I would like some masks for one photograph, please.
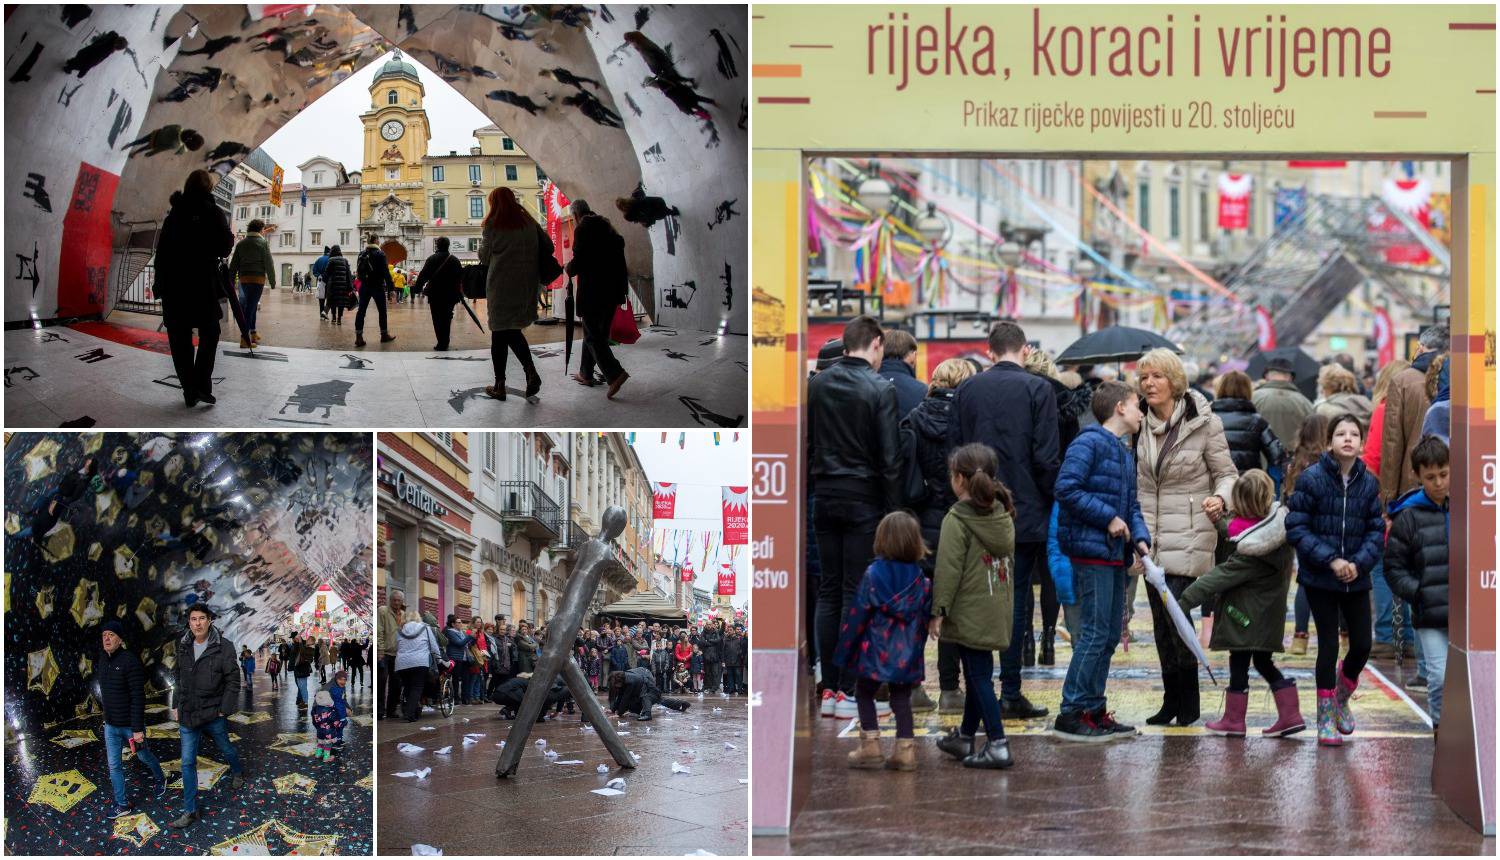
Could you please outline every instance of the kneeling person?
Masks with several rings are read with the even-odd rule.
[[[618,671],[610,673],[608,685],[610,708],[617,716],[635,712],[639,721],[648,721],[652,719],[651,712],[654,705],[659,703],[668,708],[680,712],[685,712],[690,704],[683,700],[665,697],[655,683],[650,671],[644,666],[626,671]]]

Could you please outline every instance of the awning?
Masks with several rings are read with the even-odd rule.
[[[639,621],[667,623],[679,626],[687,626],[687,619],[685,613],[671,602],[652,592],[637,592],[600,610],[598,616],[602,618],[606,617],[628,623],[634,623]]]

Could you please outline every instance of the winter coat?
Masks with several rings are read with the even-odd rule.
[[[867,361],[847,355],[813,377],[808,386],[808,471],[816,483],[814,493],[859,497],[889,510],[897,507],[900,469],[899,418],[895,388],[876,373]]]
[[[573,256],[566,266],[566,273],[576,278],[576,300],[579,313],[591,315],[617,307],[626,302],[628,291],[628,277],[623,238],[606,218],[596,213],[589,213],[579,221],[574,231],[573,244]]]
[[[436,639],[427,625],[419,621],[410,621],[402,625],[397,635],[397,651],[393,668],[397,672],[407,669],[420,667],[427,668],[443,655]]]
[[[230,272],[244,283],[262,283],[275,288],[275,265],[267,240],[259,233],[250,233],[236,245],[228,265]]]
[[[199,728],[223,716],[230,716],[238,711],[240,672],[233,644],[223,637],[217,627],[210,626],[202,658],[194,658],[193,635],[188,629],[177,642],[177,660],[174,685],[171,694],[171,705],[178,710],[177,723],[188,728]]]
[[[303,641],[296,644],[293,660],[293,669],[294,677],[300,678],[309,677],[316,665],[317,649]]]
[[[456,257],[446,252],[438,252],[428,257],[413,284],[413,292],[424,293],[432,304],[441,306],[457,304],[461,295],[462,265]]]
[[[327,299],[330,307],[350,308],[358,304],[353,282],[353,276],[349,260],[343,256],[334,256],[329,258],[325,276]]]
[[[867,568],[841,626],[834,662],[845,667],[857,677],[888,683],[920,683],[925,677],[924,651],[932,596],[932,584],[918,564],[877,558]]]
[[[475,638],[454,627],[446,627],[443,631],[444,642],[447,659],[456,663],[466,663],[470,661],[470,657],[468,653],[468,647],[475,642]]]
[[[1285,508],[1274,503],[1270,514],[1235,537],[1232,552],[1227,559],[1189,585],[1177,602],[1185,613],[1195,606],[1209,604],[1217,594],[1218,600],[1210,641],[1211,650],[1282,652],[1286,611],[1294,551],[1287,541]]]
[[[1386,410],[1386,399],[1382,399],[1374,405],[1369,426],[1366,435],[1365,445],[1361,457],[1371,474],[1378,477],[1381,472],[1381,453],[1384,418]]]
[[[1012,626],[1013,586],[1011,575],[1015,545],[1015,525],[1010,515],[997,503],[988,514],[982,513],[969,501],[958,501],[942,523],[933,583],[931,615],[943,617],[940,639],[977,650],[1003,650],[1009,646]]]
[[[530,673],[534,671],[537,654],[537,641],[529,636],[525,637],[517,636],[514,638],[515,648],[515,662],[514,666],[516,674],[525,673]]]
[[[1284,448],[1289,451],[1295,448],[1302,423],[1314,410],[1313,405],[1291,381],[1265,381],[1253,391],[1252,401],[1259,414],[1265,419]]]
[[[113,726],[130,728],[134,732],[144,732],[145,675],[143,666],[138,656],[121,646],[112,655],[104,651],[94,669],[94,680],[97,684],[105,723]]]
[[[360,290],[364,292],[374,290],[393,290],[394,286],[391,267],[385,254],[378,246],[368,245],[361,250],[351,265],[353,273],[360,281]]]
[[[927,386],[916,378],[915,371],[906,361],[896,358],[884,358],[877,371],[878,375],[892,383],[896,391],[898,415],[905,416],[920,404],[927,395]]]
[[[1450,439],[1451,415],[1450,362],[1444,364],[1438,375],[1438,389],[1425,415],[1420,432],[1421,437],[1430,435],[1438,437],[1447,445]]]
[[[1256,410],[1253,402],[1238,398],[1218,398],[1210,404],[1211,410],[1221,421],[1234,465],[1240,474],[1251,469],[1267,468],[1282,464],[1286,457],[1286,451],[1267,421]]]
[[[1322,415],[1331,420],[1343,414],[1351,414],[1358,418],[1362,426],[1368,428],[1373,410],[1372,402],[1364,395],[1353,392],[1339,392],[1315,404],[1315,413]]]
[[[676,662],[683,664],[689,662],[692,656],[691,645],[684,641],[677,644],[674,648],[674,655]]]
[[[1390,506],[1392,522],[1384,552],[1384,575],[1394,593],[1412,605],[1415,611],[1413,623],[1416,628],[1447,629],[1449,595],[1449,509],[1447,505],[1438,506],[1420,487],[1407,493]]]
[[[1060,456],[1067,450],[1084,425],[1083,416],[1090,413],[1092,396],[1097,384],[1082,384],[1076,388],[1069,388],[1059,380],[1045,376],[1040,376],[1051,385],[1057,402],[1059,431],[1058,442],[1058,449]]]
[[[170,196],[171,207],[159,231],[155,259],[154,293],[161,300],[164,324],[168,327],[195,327],[216,324],[222,317],[218,284],[218,260],[230,255],[234,245],[234,235],[223,213],[211,195],[177,192]]]
[[[347,705],[344,688],[337,684],[332,684],[327,689],[332,700],[335,713],[339,720],[347,720]]]
[[[396,652],[396,637],[398,625],[394,611],[387,605],[381,605],[377,612],[377,635],[379,643],[379,652],[382,657],[393,656]]]
[[[650,672],[644,668],[636,668],[625,673],[623,684],[610,696],[609,705],[610,710],[617,715],[632,713],[649,716],[653,707],[662,700],[663,696]]]
[[[1109,562],[1127,565],[1133,560],[1132,547],[1138,542],[1150,542],[1151,534],[1146,525],[1137,492],[1138,473],[1133,452],[1122,439],[1101,425],[1096,424],[1083,429],[1068,449],[1061,466],[1055,486],[1057,513],[1057,542],[1062,553],[1069,558],[1095,563]],[[1113,538],[1108,535],[1108,525],[1116,516],[1125,522],[1130,530],[1130,539]]]
[[[1357,592],[1372,589],[1371,570],[1381,561],[1384,529],[1378,484],[1359,459],[1354,462],[1349,481],[1345,486],[1337,461],[1326,452],[1319,460],[1300,474],[1288,503],[1287,532],[1298,557],[1298,584],[1332,591]],[[1329,566],[1337,557],[1353,562],[1358,570],[1358,577],[1351,583],[1339,582]]]
[[[1159,464],[1144,462],[1147,446],[1142,437],[1149,431],[1144,424],[1135,444],[1140,506],[1145,524],[1153,538],[1152,557],[1168,574],[1197,577],[1214,567],[1218,530],[1202,508],[1204,498],[1217,494],[1228,504],[1237,474],[1220,421],[1208,408],[1208,402],[1199,393],[1189,390],[1175,441],[1163,456],[1158,448]],[[1165,433],[1158,437],[1158,445],[1165,440]],[[1142,402],[1143,413],[1149,408]]]
[[[949,428],[950,449],[977,442],[989,445],[999,457],[999,480],[1011,490],[1017,512],[1014,525],[1016,542],[1045,542],[1060,456],[1057,400],[1049,380],[1030,373],[1012,362],[1001,362],[963,382],[956,389],[953,418]]]
[[[611,671],[624,671],[628,669],[629,652],[626,646],[621,642],[616,642],[609,650],[608,654],[609,658]]]
[[[347,720],[342,720],[338,717],[336,708],[331,706],[319,706],[315,705],[310,712],[316,735],[317,741],[331,741],[340,737]]]
[[[704,670],[704,662],[701,653],[694,653],[690,659],[689,664],[690,672],[694,674],[702,674]]]
[[[531,680],[527,678],[516,677],[505,681],[497,687],[493,700],[496,704],[511,710],[519,709]],[[563,680],[559,677],[549,689],[543,705],[543,712],[557,709],[564,703],[573,699]]]
[[[727,637],[724,650],[724,666],[730,668],[744,668],[748,661],[748,636],[735,636]]]
[[[903,418],[899,426],[901,450],[905,452],[914,451],[924,484],[925,494],[921,500],[906,499],[920,520],[924,542],[930,548],[937,546],[942,520],[955,502],[951,487],[947,463],[950,454],[948,430],[952,414],[954,389],[936,388]]]
[[[652,668],[657,671],[666,671],[671,668],[673,661],[673,653],[671,647],[665,647],[652,650],[651,659]]]
[[[1047,546],[1047,554],[1048,572],[1053,581],[1059,604],[1071,606],[1076,604],[1076,593],[1073,578],[1073,570],[1071,561],[1061,549],[1058,538],[1058,523],[1060,504],[1054,503],[1050,519]]]
[[[1381,499],[1388,504],[1420,484],[1409,466],[1411,453],[1421,438],[1421,427],[1430,404],[1426,392],[1426,371],[1439,354],[1436,350],[1420,354],[1409,367],[1392,376],[1385,398],[1386,406],[1382,432],[1379,483]]]
[[[722,661],[722,647],[724,639],[723,634],[713,627],[709,627],[704,633],[700,640],[700,647],[706,663],[717,663]]]
[[[486,265],[486,293],[489,328],[493,331],[523,329],[537,320],[540,288],[539,262],[542,245],[546,238],[540,227],[529,221],[517,229],[504,230],[485,225],[478,253],[480,262]]]

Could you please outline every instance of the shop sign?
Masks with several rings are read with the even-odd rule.
[[[390,486],[396,498],[430,516],[441,517],[449,513],[448,509],[437,501],[422,485],[409,480],[403,470],[397,469],[392,472],[380,474],[381,483]]]

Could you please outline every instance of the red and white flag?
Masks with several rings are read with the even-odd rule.
[[[1430,228],[1432,185],[1425,179],[1418,178],[1408,179],[1387,178],[1382,185],[1381,198],[1388,208],[1409,216],[1424,232]],[[1418,241],[1394,243],[1385,248],[1384,256],[1388,263],[1404,263],[1420,265],[1430,262],[1430,255],[1425,247]],[[1370,220],[1369,232],[1394,234],[1409,233],[1401,222],[1393,213],[1382,218],[1378,216]]]
[[[1269,312],[1262,306],[1256,305],[1255,313],[1258,347],[1263,353],[1276,348],[1276,334],[1273,320]]]
[[[1238,174],[1222,173],[1218,178],[1217,183],[1219,194],[1218,227],[1228,230],[1242,230],[1249,228],[1249,209],[1251,202],[1250,197],[1254,178],[1249,174]]]
[[[675,502],[677,490],[677,485],[673,483],[664,483],[652,482],[653,502],[653,518],[658,519],[673,519],[675,514]]]
[[[696,579],[691,560],[689,559],[684,561],[681,574],[683,582],[691,583]]]
[[[733,567],[728,562],[721,565],[718,575],[718,588],[717,593],[721,595],[731,596],[735,594],[735,572]]]
[[[723,544],[727,546],[746,545],[748,541],[749,526],[748,517],[748,486],[739,487],[725,486],[722,490],[723,524]]]
[[[1374,339],[1376,343],[1378,366],[1384,367],[1394,360],[1396,353],[1395,339],[1392,322],[1388,312],[1385,308],[1379,308],[1375,310],[1374,327]]]

